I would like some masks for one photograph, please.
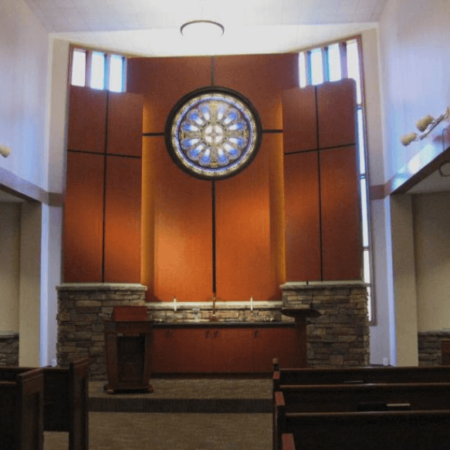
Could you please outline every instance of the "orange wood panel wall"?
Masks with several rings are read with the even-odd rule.
[[[360,224],[359,194],[358,185],[357,158],[355,145],[331,150],[320,151],[321,183],[322,227],[322,254],[323,276],[324,280],[361,279],[362,258]]]
[[[286,225],[286,261],[287,281],[361,279],[362,253],[359,226],[360,218],[358,173],[357,169],[355,107],[355,84],[353,80],[343,80],[304,89],[293,89],[284,93],[283,100],[285,151],[285,203]],[[314,152],[302,152],[310,149],[314,141],[314,133],[316,141]],[[312,126],[312,118],[317,115],[317,122]]]
[[[223,300],[244,300],[252,298],[257,299],[269,299],[280,298],[279,284],[280,280],[276,280],[274,255],[275,251],[271,245],[271,231],[269,169],[270,152],[282,150],[271,146],[264,138],[261,148],[256,158],[247,169],[234,177],[216,182],[216,213],[217,225],[216,229],[217,297]]]
[[[105,140],[107,97],[106,91],[84,88],[85,87],[70,86],[70,107],[68,133],[68,148],[72,150],[84,151],[104,153]]]
[[[103,223],[104,155],[73,153],[69,152],[67,166],[67,181],[66,198],[64,212],[63,256],[64,282],[102,282],[102,257]]]
[[[283,125],[282,120],[282,94],[284,90],[295,88],[298,84],[298,54],[290,54],[258,55],[234,56],[222,56],[214,58],[214,84],[218,86],[224,86],[235,90],[246,96],[256,108],[260,116],[263,128],[268,130],[273,129],[281,130]]]
[[[211,182],[197,179],[185,173],[174,164],[165,148],[164,140],[161,136],[153,146],[154,155],[152,155],[154,169],[153,199],[149,199],[154,203],[154,255],[155,279],[154,292],[155,300],[164,301],[172,301],[174,296],[181,301],[206,301],[212,297],[212,193]]]
[[[318,163],[318,151],[285,155],[284,181],[285,185],[286,237],[286,281],[312,281],[321,279],[321,248],[320,215]]]
[[[140,267],[141,257],[141,158],[129,158],[118,156],[107,156],[106,161],[105,223],[104,262],[104,282],[116,282],[139,283],[141,278]]]
[[[106,153],[111,154],[126,155],[130,156],[141,157],[142,153],[143,101],[142,95],[127,93],[116,93],[110,92],[108,96],[108,119],[107,144]]]
[[[309,86],[303,89],[295,88],[283,92],[282,102],[283,108],[283,127],[284,153],[289,153],[317,149],[318,147],[317,124],[316,89],[314,86]]]
[[[192,57],[190,58],[129,58],[128,63],[128,91],[144,95],[144,112],[143,116],[144,124],[143,133],[164,133],[165,122],[170,111],[180,98],[192,91],[201,87],[211,85],[211,57]]]
[[[345,79],[338,82],[327,83],[317,86],[318,123],[319,133],[319,148],[325,148],[334,147],[342,145],[352,145],[356,143],[355,107],[356,103],[356,92],[355,81],[351,79]]]
[[[142,117],[142,97],[135,94],[113,94],[88,88],[71,87],[69,111],[69,144],[64,229],[64,281],[140,282],[140,259],[141,177]],[[90,250],[83,250],[83,242],[90,242]],[[109,153],[117,156],[106,156]]]

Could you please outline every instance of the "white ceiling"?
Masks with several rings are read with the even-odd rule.
[[[151,56],[177,56],[193,54],[233,54],[287,52],[357,33],[372,27],[377,23],[387,0],[165,0],[161,1],[151,0],[25,0],[31,9],[48,31],[57,37],[88,46],[115,50],[124,53]],[[200,19],[220,22],[225,28],[225,35],[213,44],[207,42],[195,47],[180,36],[179,28],[186,22]]]

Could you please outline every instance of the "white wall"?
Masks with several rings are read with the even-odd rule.
[[[51,364],[56,357],[57,333],[57,293],[55,287],[61,284],[62,276],[62,247],[63,207],[43,205],[42,216],[42,247],[41,264],[42,268],[41,281],[41,365]],[[48,187],[50,192],[61,193],[65,190],[66,156],[66,139],[68,100],[68,91],[67,87],[69,56],[69,42],[51,39],[50,43],[48,91],[48,103],[47,116],[48,126],[47,143],[49,151],[49,170]]]
[[[386,173],[387,181],[421,149],[421,142],[413,143],[406,148],[402,146],[399,140],[402,135],[415,130],[415,123],[428,113],[438,117],[450,104],[450,50],[448,44],[450,37],[450,6],[448,0],[389,0],[383,12],[380,28],[382,79],[384,98],[386,141],[385,149]]]
[[[419,331],[426,331],[439,330],[443,328],[450,328],[450,192],[417,195],[413,195],[414,239],[416,270],[416,277]]]
[[[0,0],[0,101],[0,144],[11,147],[11,155],[6,159],[0,157],[0,166],[15,176],[52,193],[62,193],[64,188],[67,106],[67,76],[69,43],[51,39],[36,17],[31,12],[23,0]],[[8,223],[8,230],[2,233],[20,235],[21,250],[16,253],[16,259],[22,251],[20,268],[16,285],[8,285],[7,291],[13,291],[14,303],[17,312],[8,312],[11,308],[4,303],[0,303],[0,317],[4,317],[3,322],[13,322],[12,317],[16,313],[15,328],[20,331],[20,364],[32,365],[49,364],[56,354],[56,343],[57,327],[56,321],[57,301],[55,286],[61,283],[61,253],[62,207],[28,203],[21,206],[21,222],[13,229],[13,224]],[[9,264],[4,251],[0,255],[0,267]],[[13,326],[0,322],[0,329]]]
[[[428,113],[438,117],[450,104],[450,84],[447,79],[450,72],[450,51],[447,44],[450,37],[450,8],[447,0],[388,0],[379,25],[380,41],[380,56],[383,121],[384,137],[383,146],[384,176],[381,184],[385,184],[422,149],[421,142],[413,143],[406,148],[401,145],[400,138],[403,134],[415,131],[415,123]],[[383,236],[380,230],[375,233],[375,237],[387,238],[387,264],[393,268],[377,282],[385,282],[387,287],[387,303],[390,307],[389,318],[391,329],[391,341],[395,362],[400,365],[415,364],[417,360],[417,333],[422,312],[417,299],[414,254],[413,224],[412,209],[410,199],[393,196],[385,202],[390,206],[385,211],[387,221]]]
[[[48,170],[47,150],[45,144],[46,123],[47,71],[48,49],[48,34],[26,5],[23,0],[0,0],[0,121],[0,144],[9,146],[12,151],[8,159],[0,158],[0,167],[4,168],[21,178],[45,189],[47,188]]]
[[[371,200],[370,207],[372,234],[373,268],[373,293],[375,300],[374,311],[373,311],[375,323],[370,329],[370,363],[375,364],[382,364],[386,358],[389,363],[395,363],[395,329],[392,299],[392,294],[388,280],[391,272],[390,267],[389,253],[390,237],[388,231],[387,222],[389,215],[389,201],[379,200]],[[373,29],[362,33],[362,47],[364,62],[364,76],[367,131],[367,147],[369,163],[369,181],[371,186],[384,184],[383,137],[383,113],[380,86],[379,41],[378,29]]]

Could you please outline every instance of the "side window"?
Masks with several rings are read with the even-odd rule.
[[[95,89],[108,90],[116,92],[125,92],[126,57],[120,55],[75,48],[72,50],[71,69],[71,84],[78,86],[86,86]]]
[[[374,295],[372,283],[373,278],[370,225],[370,212],[368,194],[369,189],[367,163],[367,154],[364,98],[361,45],[359,37],[346,40],[324,46],[303,51],[299,53],[299,70],[300,78],[299,83],[300,87],[320,84],[327,81],[336,81],[346,78],[352,78],[356,81],[357,109],[357,118],[359,165],[361,200],[361,210],[363,250],[363,281],[369,285],[368,292],[368,298],[369,320],[374,323]]]

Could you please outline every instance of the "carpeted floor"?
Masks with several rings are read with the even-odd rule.
[[[255,410],[261,409],[261,402],[267,402],[262,409],[270,402],[271,392],[271,380],[155,380],[152,383],[155,389],[154,394],[118,394],[111,396],[103,392],[103,384],[98,382],[90,382],[90,403],[101,411],[91,411],[89,415],[90,440],[90,450],[254,450],[269,450],[272,446],[272,415],[267,412],[246,413],[245,409],[249,404],[254,406]],[[68,450],[68,433],[53,433],[45,432],[44,450]],[[154,406],[164,404],[167,412],[108,412],[119,411],[124,401],[127,405],[140,404],[145,401],[144,405],[151,410]],[[209,413],[193,412],[179,413],[177,405],[194,405],[192,411],[213,408]]]

